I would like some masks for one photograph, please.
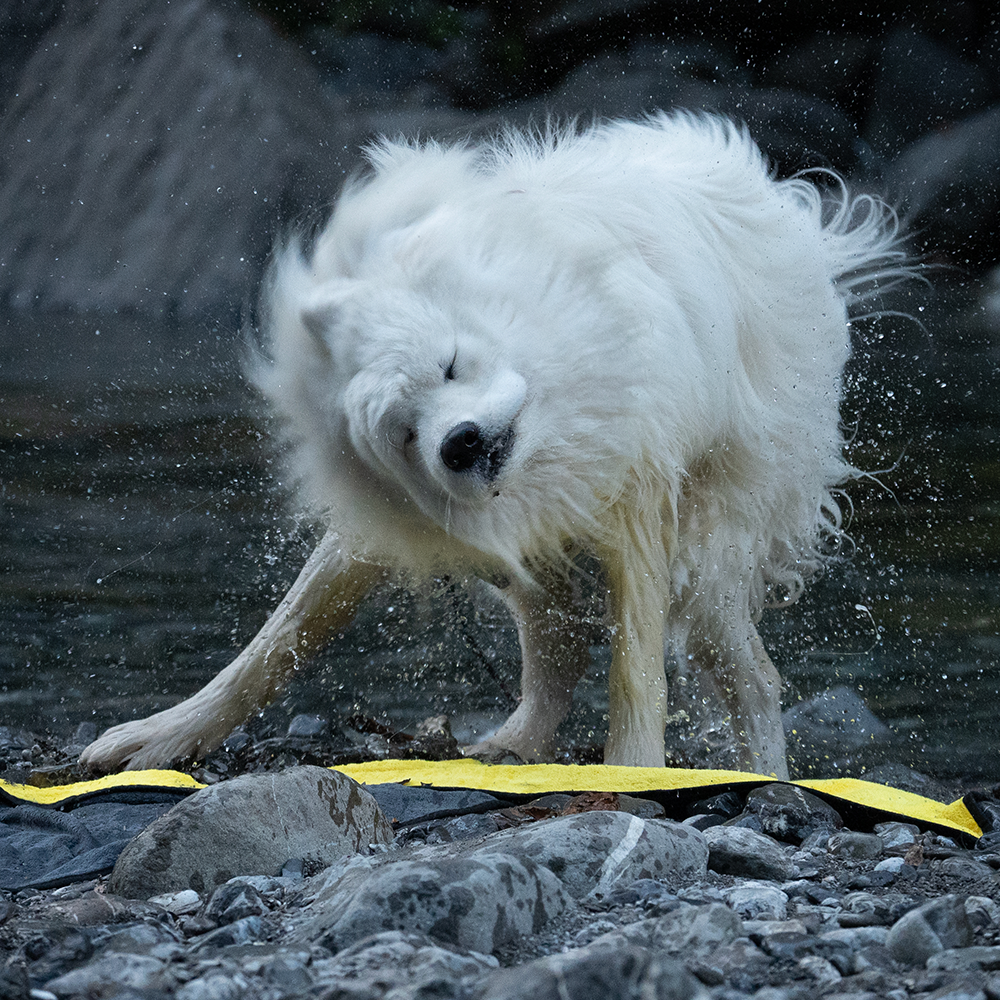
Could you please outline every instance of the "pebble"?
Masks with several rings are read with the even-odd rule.
[[[757,883],[758,884],[746,884],[729,890],[725,895],[726,903],[743,918],[753,920],[783,920],[787,912],[788,895],[773,885]]]
[[[480,1000],[558,1000],[606,997],[625,998],[653,997],[662,1000],[708,1000],[708,991],[681,962],[662,957],[650,949],[628,946],[612,951],[593,947],[546,957],[497,975],[480,996]]]
[[[883,852],[883,841],[875,834],[869,834],[850,831],[845,831],[832,835],[828,842],[828,851],[833,855],[847,858],[868,860],[879,858]]]

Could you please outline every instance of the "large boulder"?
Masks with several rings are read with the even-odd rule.
[[[339,189],[354,142],[345,135],[343,103],[322,90],[317,73],[295,44],[277,36],[264,21],[240,5],[211,0],[104,0],[96,4],[69,4],[26,62],[0,122],[0,232],[0,301],[20,306],[103,310],[130,309],[185,318],[230,315],[252,297],[276,235],[304,212],[328,205]]]
[[[303,922],[302,935],[336,952],[370,935],[393,930],[421,931],[441,941],[488,954],[523,935],[536,933],[548,920],[573,907],[574,900],[588,897],[596,901],[611,893],[612,888],[642,879],[656,879],[676,888],[705,875],[708,849],[698,830],[668,821],[644,820],[626,813],[595,811],[557,818],[498,833],[470,843],[426,846],[401,854],[359,859],[336,866],[328,873]]]
[[[199,790],[156,820],[128,844],[117,861],[109,885],[110,892],[126,897],[143,898],[189,888],[205,895],[237,875],[276,875],[288,859],[298,858],[324,866],[353,853],[367,850],[370,844],[390,844],[394,836],[390,825],[370,794],[356,782],[342,774],[319,767],[300,766],[275,774],[247,775]]]

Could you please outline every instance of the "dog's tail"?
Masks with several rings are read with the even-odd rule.
[[[908,252],[902,224],[896,210],[877,195],[866,193],[852,196],[845,181],[834,171],[822,168],[803,172],[788,183],[801,184],[799,195],[817,206],[822,220],[824,238],[830,257],[830,270],[853,320],[896,311],[886,306],[887,293],[913,281],[928,284],[925,263]],[[807,178],[821,172],[826,183],[823,190]]]
[[[880,306],[889,291],[912,281],[927,283],[923,261],[911,257],[905,246],[905,238],[896,210],[875,195],[865,194],[850,198],[845,188],[823,227],[834,249],[838,287],[844,296],[851,314],[856,317],[859,312],[881,312]]]

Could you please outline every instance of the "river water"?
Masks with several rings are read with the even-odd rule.
[[[309,551],[311,526],[293,515],[267,416],[240,372],[241,337],[225,327],[168,325],[134,318],[14,315],[0,316],[0,725],[65,736],[87,719],[101,727],[169,705],[207,680],[253,635]],[[766,616],[761,631],[786,681],[789,705],[831,688],[855,690],[896,734],[880,753],[930,774],[986,781],[1000,780],[1000,475],[999,324],[974,285],[942,291],[918,312],[922,325],[900,320],[860,329],[845,419],[854,433],[852,460],[879,475],[852,485],[854,557],[831,571],[795,608]],[[357,712],[405,730],[432,713],[451,714],[458,738],[468,739],[510,711],[518,670],[516,633],[498,609],[443,581],[430,596],[387,591],[373,597],[355,623],[320,657],[323,666],[294,687],[270,713],[318,712],[335,720]],[[570,740],[600,741],[607,648],[595,627],[595,663],[567,731]]]

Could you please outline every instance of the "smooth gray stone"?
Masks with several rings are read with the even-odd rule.
[[[447,852],[426,851],[376,867],[354,866],[320,892],[310,908],[300,932],[302,936],[336,952],[383,931],[414,931],[431,935],[437,940],[487,954],[523,935],[537,932],[549,920],[573,905],[558,879],[545,867],[522,857],[487,849],[462,856],[449,844]]]
[[[793,865],[779,844],[769,836],[743,827],[721,825],[707,829],[703,834],[709,848],[708,868],[718,873],[751,878],[773,879],[783,881],[791,877]]]
[[[492,975],[479,1000],[607,1000],[646,1000],[707,1000],[708,992],[681,962],[660,956],[650,949],[629,945],[616,950],[589,947],[550,956]]]
[[[344,775],[320,767],[300,766],[275,774],[247,775],[197,791],[151,824],[127,845],[114,867],[109,891],[131,898],[143,898],[189,888],[205,895],[237,875],[275,875],[289,858],[302,858],[325,866],[344,856],[366,850],[370,844],[390,844],[393,838],[392,828],[371,796],[359,784]]]
[[[967,947],[973,943],[973,929],[965,909],[963,897],[953,894],[949,894],[933,900],[905,914],[889,930],[885,942],[889,952],[895,960],[908,965],[924,965],[930,957],[947,949]]]

